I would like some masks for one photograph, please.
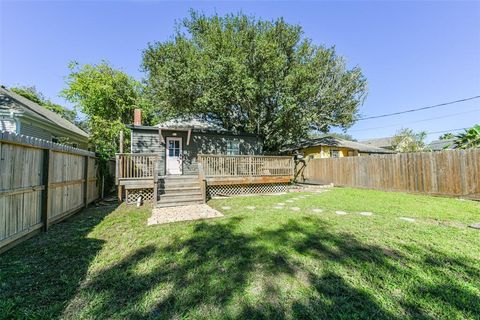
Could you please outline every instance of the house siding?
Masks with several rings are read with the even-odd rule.
[[[312,147],[301,149],[300,152],[303,153],[305,157],[318,158],[330,158],[331,156],[331,150],[335,150],[339,152],[339,157],[343,157],[352,156],[352,152],[354,156],[358,156],[358,151],[353,149],[341,147],[317,146],[314,147]],[[351,155],[348,155],[350,151]]]
[[[20,128],[20,134],[34,137],[50,141],[52,140],[52,134],[48,131],[29,122],[21,121]]]
[[[165,175],[165,143],[167,137],[178,137],[182,138],[182,172],[184,175],[193,174],[197,174],[198,170],[197,157],[198,154],[226,154],[227,150],[227,142],[232,140],[240,142],[240,148],[239,152],[244,155],[251,154],[253,155],[262,153],[262,143],[260,139],[254,136],[247,136],[197,132],[191,132],[190,145],[187,145],[187,139],[188,133],[184,131],[162,130],[162,143],[159,143],[160,136],[158,131],[141,129],[132,129],[131,140],[131,153],[157,153],[160,157],[160,166],[158,169],[160,175]]]

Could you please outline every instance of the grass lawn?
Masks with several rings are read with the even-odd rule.
[[[91,208],[63,223],[53,226],[49,232],[28,240],[0,257],[0,319],[21,318],[128,319],[161,318],[167,319],[200,318],[216,319],[235,318],[250,319],[259,318],[278,319],[309,318],[332,319],[401,319],[406,318],[439,319],[480,318],[480,231],[465,227],[469,223],[480,222],[480,202],[374,191],[336,188],[324,193],[293,193],[275,196],[240,197],[210,201],[210,205],[223,212],[226,217],[215,219],[146,227],[146,221],[150,214],[149,208]],[[285,203],[285,209],[274,208],[279,201]],[[403,221],[400,217],[415,218],[414,222]],[[364,211],[373,212],[371,216],[359,215]],[[335,214],[337,210],[346,211],[346,215]],[[320,207],[324,212],[313,212]]]

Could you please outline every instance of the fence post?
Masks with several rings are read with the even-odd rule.
[[[84,159],[85,163],[84,164],[84,202],[85,207],[89,206],[88,205],[88,186],[89,180],[88,182],[89,174],[89,156],[85,156]]]
[[[50,149],[45,149],[43,153],[43,166],[42,173],[43,177],[42,178],[42,182],[44,189],[42,195],[41,220],[43,224],[42,230],[46,232],[49,226],[49,218],[51,209],[50,202],[50,197],[51,193],[50,188],[50,184],[53,171],[52,150]]]

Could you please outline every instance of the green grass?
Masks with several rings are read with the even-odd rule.
[[[241,197],[210,201],[210,205],[225,213],[223,218],[146,227],[146,221],[150,214],[149,208],[91,208],[65,222],[54,226],[46,233],[28,240],[0,257],[0,318],[133,319],[156,318],[170,319],[191,318],[219,319],[232,318],[253,319],[257,318],[274,319],[312,318],[329,319],[442,319],[479,318],[480,312],[480,231],[466,227],[469,223],[480,222],[480,202],[396,193],[336,188],[330,191],[287,203],[285,210],[274,209],[275,204],[306,194],[297,193],[275,196]],[[370,217],[358,215],[362,211],[372,211],[374,215]],[[401,221],[398,217],[412,217],[416,222]],[[342,216],[335,214],[336,210],[348,211],[348,215]],[[323,213],[313,213],[312,208],[323,208]],[[292,206],[301,207],[300,212],[291,211]],[[255,211],[246,207],[255,206]]]

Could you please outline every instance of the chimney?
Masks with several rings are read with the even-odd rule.
[[[140,126],[142,125],[141,116],[141,109],[134,109],[134,125],[136,126]]]

